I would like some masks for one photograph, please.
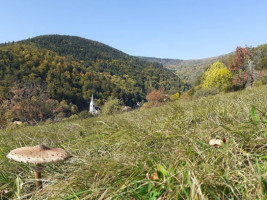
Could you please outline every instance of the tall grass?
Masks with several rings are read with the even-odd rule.
[[[266,120],[267,104],[267,87],[263,86],[256,89],[202,98],[187,102],[182,100],[176,103],[171,103],[162,107],[121,114],[95,117],[90,119],[67,121],[47,125],[1,130],[0,134],[0,190],[8,189],[7,193],[0,193],[3,199],[13,198],[44,199],[136,199],[144,200],[171,199],[266,199],[267,191],[267,124]],[[12,149],[27,145],[31,146],[42,143],[52,147],[62,147],[72,154],[73,158],[64,163],[46,165],[44,176],[44,188],[38,192],[34,192],[33,173],[29,165],[18,163],[8,160],[5,156]],[[208,145],[211,138],[226,139],[226,144],[222,147],[218,148]]]

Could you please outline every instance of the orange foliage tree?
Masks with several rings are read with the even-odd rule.
[[[58,113],[64,111],[64,108],[55,100],[50,98],[48,94],[45,91],[44,87],[33,83],[25,83],[21,84],[16,84],[11,90],[12,96],[9,100],[5,100],[3,104],[3,109],[7,111],[4,113],[5,117],[9,122],[13,119],[29,122],[31,124],[35,124],[40,121],[43,120],[54,117]]]
[[[161,88],[158,90],[153,90],[149,93],[148,93],[146,97],[147,103],[144,104],[143,107],[146,108],[156,107],[161,105],[165,102],[169,100],[169,96],[167,95],[166,90],[165,88]]]

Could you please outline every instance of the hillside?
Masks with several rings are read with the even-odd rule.
[[[45,35],[43,36],[39,36],[29,39],[20,42],[27,44],[32,43],[39,47],[43,48],[48,49],[62,56],[70,55],[77,61],[82,61],[89,62],[99,60],[110,60],[114,59],[123,60],[128,60],[132,57],[120,51],[102,43],[95,41],[75,36],[59,35]]]
[[[88,102],[93,92],[98,105],[102,105],[108,98],[120,98],[126,105],[135,106],[137,102],[144,101],[147,93],[153,89],[164,87],[171,93],[187,90],[188,86],[181,81],[181,79],[158,63],[152,63],[133,57],[113,48],[98,42],[78,37],[58,35],[44,35],[14,43],[4,44],[0,44],[0,74],[1,78],[0,85],[0,98],[3,99],[9,98],[11,88],[15,82],[33,82],[45,85],[50,96],[59,101],[63,100],[76,105],[81,109],[88,107]]]
[[[162,64],[164,67],[171,70],[181,78],[187,81],[192,84],[196,81],[197,77],[199,77],[205,70],[210,65],[217,61],[221,61],[223,62],[228,66],[232,61],[234,57],[234,52],[231,53],[215,57],[201,59],[193,60],[170,59],[165,59],[150,57],[138,57],[146,61]],[[252,59],[257,70],[261,71],[266,69],[267,64],[267,44],[263,44],[256,47],[251,47],[253,52],[253,57]]]
[[[192,60],[172,59],[165,59],[150,57],[139,57],[142,59],[151,62],[159,63],[163,65],[164,67],[173,71],[182,79],[187,81],[192,84],[196,79],[199,75],[201,75],[208,66],[217,61],[225,58],[232,54],[232,53],[228,54],[215,57],[200,59]]]
[[[129,113],[91,118],[82,120],[72,120],[46,125],[39,126],[0,130],[0,190],[1,198],[62,199],[134,199],[141,200],[164,199],[264,199],[267,194],[267,158],[266,137],[267,87],[263,86],[254,89],[202,98],[194,101],[180,101],[156,108],[145,110],[137,110]],[[46,165],[43,175],[44,183],[44,189],[39,192],[34,192],[33,174],[29,165],[15,162],[7,159],[6,156],[10,150],[23,146],[33,146],[42,143],[54,147],[61,147],[70,152],[74,157],[62,164],[52,164]],[[226,145],[217,148],[209,145],[210,138],[226,139]]]

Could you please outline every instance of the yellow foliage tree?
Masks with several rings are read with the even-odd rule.
[[[176,101],[180,99],[180,95],[181,94],[177,93],[170,96],[171,101]]]
[[[232,75],[230,71],[228,70],[224,64],[218,61],[217,61],[209,67],[209,69],[205,72],[203,77],[202,88],[209,88],[207,89],[216,88],[217,90],[217,92],[225,92],[229,90],[231,88],[232,84]]]

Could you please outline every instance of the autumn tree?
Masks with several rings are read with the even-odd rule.
[[[211,65],[207,71],[203,74],[203,77],[202,88],[208,88],[206,89],[216,88],[217,92],[224,92],[228,91],[231,87],[232,83],[232,75],[231,73],[226,67],[223,63],[219,62],[215,62],[215,63]]]
[[[64,111],[63,107],[59,105],[58,101],[50,98],[46,91],[44,86],[33,83],[26,82],[22,84],[16,83],[12,89],[11,88],[12,97],[10,100],[6,100],[8,109],[8,111],[4,114],[9,116],[9,119],[15,118],[24,121],[28,122],[31,124],[35,124],[40,121],[53,117],[58,113]]]
[[[169,100],[169,98],[166,92],[165,88],[161,88],[158,90],[153,90],[149,93],[147,94],[146,98],[147,102],[142,106],[145,108],[156,107],[161,105],[165,102]]]
[[[228,64],[229,68],[233,75],[233,86],[234,90],[242,89],[246,88],[247,83],[251,88],[254,80],[253,76],[254,70],[254,66],[252,58],[253,54],[253,49],[251,48],[245,47],[243,48],[239,46],[236,49],[235,54],[229,59]]]

